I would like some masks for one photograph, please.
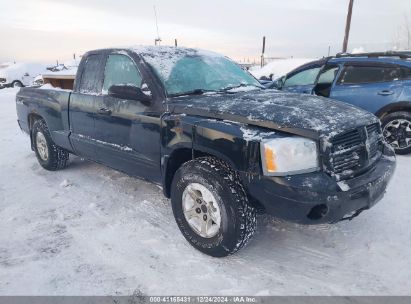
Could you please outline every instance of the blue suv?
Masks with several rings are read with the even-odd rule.
[[[384,136],[389,144],[391,144],[398,154],[406,154],[411,152],[411,54],[396,52],[387,52],[385,53],[348,54],[339,54],[334,57],[329,57],[308,63],[292,71],[274,82],[274,87],[284,91],[317,95],[331,98],[349,103],[369,111],[373,113],[380,118]]]

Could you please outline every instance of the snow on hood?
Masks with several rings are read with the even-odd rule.
[[[299,94],[286,93],[274,90],[261,90],[257,91],[243,92],[233,94],[195,95],[169,99],[170,109],[175,113],[181,113],[234,121],[302,135],[314,138],[323,137],[331,137],[341,132],[377,122],[379,121],[373,114],[343,102],[315,96]]]

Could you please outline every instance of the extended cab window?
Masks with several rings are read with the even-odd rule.
[[[344,69],[339,78],[338,83],[341,84],[362,84],[366,83],[387,82],[395,81],[401,79],[401,69],[397,67],[393,66],[348,66],[344,68]]]
[[[101,82],[99,76],[100,64],[102,57],[101,55],[89,55],[86,60],[86,62],[82,73],[79,90],[82,93],[99,93],[101,89]]]
[[[317,68],[313,68],[302,71],[286,79],[284,84],[283,87],[297,86],[302,85],[313,85],[321,68],[322,67],[315,67]]]
[[[142,77],[136,66],[132,60],[128,57],[124,55],[117,54],[113,54],[108,57],[105,69],[104,77],[103,92],[107,92],[109,88],[113,85],[118,85],[122,84],[135,86],[141,88],[142,81]]]

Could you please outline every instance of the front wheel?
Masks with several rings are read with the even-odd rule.
[[[204,157],[187,162],[178,169],[173,179],[171,191],[171,200],[174,215],[179,228],[184,236],[192,246],[206,254],[216,257],[222,257],[234,253],[246,245],[256,230],[256,210],[248,201],[247,196],[237,173],[230,168],[227,164],[213,157]]]
[[[382,123],[383,134],[387,143],[391,145],[394,149],[396,154],[407,154],[411,152],[411,112],[400,111],[402,112],[397,112],[391,113],[385,116],[381,119]]]
[[[67,164],[69,157],[69,153],[63,149],[57,146],[53,141],[51,137],[50,132],[44,120],[40,119],[34,122],[31,133],[33,146],[37,158],[39,163],[44,169],[48,170],[53,171],[65,168]]]

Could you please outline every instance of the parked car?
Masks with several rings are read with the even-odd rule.
[[[406,154],[411,153],[411,56],[403,52],[390,52],[388,53],[346,54],[329,57],[308,63],[292,71],[274,82],[272,86],[284,91],[319,95],[350,103],[373,113],[381,119],[384,137],[394,148],[397,154]]]
[[[395,155],[391,147],[383,143],[379,120],[372,114],[347,104],[313,96],[283,93],[266,89],[251,75],[226,57],[210,52],[193,49],[160,46],[90,51],[83,57],[76,76],[73,91],[35,88],[22,88],[16,96],[18,122],[22,130],[30,134],[31,145],[41,166],[48,170],[58,170],[67,166],[70,152],[162,186],[165,196],[170,198],[177,225],[188,242],[197,249],[212,256],[224,256],[236,252],[248,242],[256,229],[256,211],[260,210],[284,219],[305,224],[331,223],[344,219],[350,219],[372,206],[382,198],[395,167]]]
[[[20,87],[27,86],[31,85],[36,76],[46,71],[46,66],[42,64],[32,63],[16,63],[7,66],[7,67],[0,69],[0,88],[9,87]]]

